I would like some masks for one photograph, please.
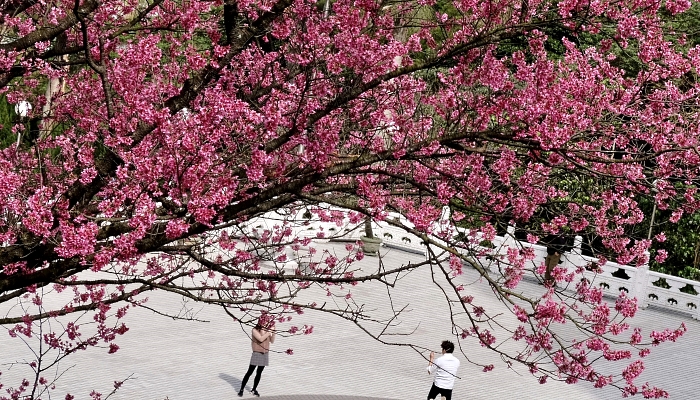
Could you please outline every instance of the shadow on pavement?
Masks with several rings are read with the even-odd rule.
[[[296,395],[266,396],[260,396],[268,400],[393,400],[393,399],[373,397],[350,396],[344,395],[323,395],[315,394],[313,395]],[[253,397],[252,395],[248,394],[243,397]]]
[[[239,390],[241,382],[241,380],[239,379],[224,373],[220,373],[218,377],[225,381],[229,384],[237,391]]]

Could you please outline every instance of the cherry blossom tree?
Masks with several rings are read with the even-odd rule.
[[[584,266],[572,273],[555,268],[555,282],[539,298],[525,297],[517,287],[525,273],[541,276],[544,266],[533,263],[533,252],[513,244],[504,255],[479,245],[507,225],[527,226],[527,241],[562,232],[597,235],[606,259],[638,265],[647,263],[650,243],[665,236],[635,238],[629,232],[646,218],[639,199],[652,201],[674,221],[698,210],[698,73],[700,51],[667,21],[694,6],[690,1],[519,1],[285,0],[119,0],[0,1],[0,89],[10,109],[24,101],[33,105],[28,115],[2,128],[11,138],[0,152],[0,304],[9,306],[0,321],[13,337],[38,340],[59,359],[85,347],[102,346],[117,352],[116,338],[128,331],[124,318],[131,306],[149,307],[140,295],[156,290],[219,307],[245,325],[261,316],[285,321],[307,308],[332,313],[361,325],[381,322],[349,295],[354,285],[373,280],[388,283],[397,274],[417,268],[439,269],[456,336],[470,345],[481,345],[500,353],[508,365],[523,364],[541,383],[550,379],[618,386],[624,395],[665,396],[664,390],[636,382],[650,347],[679,337],[686,328],[646,333],[629,326],[638,304],[623,293],[612,306],[599,289],[580,279]],[[363,271],[354,267],[364,256],[359,244],[349,243],[342,258],[326,254],[291,271],[283,266],[292,252],[314,245],[299,234],[303,213],[324,221],[361,225],[366,217],[404,229],[429,244],[426,262]],[[457,282],[464,266],[477,270],[510,313],[497,315]],[[57,383],[43,376],[54,361],[38,354],[27,380],[10,388],[9,395],[37,398]],[[302,301],[299,293],[318,287],[347,304],[333,308],[320,301]],[[630,360],[618,374],[603,374],[596,365],[614,360]],[[575,341],[565,341],[559,332],[564,323],[580,332]],[[277,222],[258,227],[254,221],[273,212]],[[522,343],[520,351],[504,351],[501,342]],[[501,324],[509,334],[497,338],[490,325]],[[311,333],[311,326],[292,326],[287,333]],[[497,272],[483,265],[486,259],[500,263]],[[393,340],[375,331],[364,328],[382,342]],[[445,206],[451,209],[450,219],[440,219]]]

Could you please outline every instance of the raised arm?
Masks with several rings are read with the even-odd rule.
[[[264,331],[256,329],[252,329],[252,335],[254,340],[260,343],[264,342],[272,333],[268,331]]]

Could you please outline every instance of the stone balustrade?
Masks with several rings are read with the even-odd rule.
[[[577,235],[571,250],[563,254],[559,267],[565,269],[567,273],[575,271],[579,267],[584,267],[583,277],[597,287],[601,288],[605,294],[616,297],[621,290],[638,299],[640,309],[650,305],[691,315],[695,319],[700,319],[700,282],[650,271],[648,265],[635,266],[623,265],[610,261],[600,264],[596,258],[583,255],[581,249],[581,237]],[[527,267],[532,271],[543,263],[546,256],[546,246],[515,240],[514,227],[510,226],[505,236],[497,236],[485,242],[481,233],[471,232],[467,229],[457,228],[454,232],[454,236],[469,239],[459,241],[466,247],[457,249],[472,258],[476,253],[481,264],[496,272],[503,261],[508,248],[531,249],[534,254],[534,258]],[[309,238],[316,240],[344,240],[354,242],[364,235],[363,222],[352,224],[346,219],[340,223],[322,221],[317,218],[309,218],[299,215],[292,219],[296,222],[291,225],[292,237]],[[399,214],[390,213],[384,221],[373,222],[373,234],[381,238],[384,246],[412,252],[445,256],[444,252],[437,246],[427,247],[421,238],[406,231],[392,222],[412,228],[412,224]],[[269,213],[264,216],[247,222],[245,229],[257,236],[264,230],[274,231],[282,219]],[[287,247],[281,251],[286,255],[287,262],[295,263],[293,252]],[[575,282],[564,289],[575,290]]]

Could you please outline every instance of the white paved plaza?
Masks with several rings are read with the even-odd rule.
[[[106,349],[91,349],[74,355],[63,361],[62,368],[68,368],[50,398],[63,399],[68,388],[78,399],[86,399],[93,388],[105,394],[111,390],[113,381],[131,377],[111,399],[191,400],[196,399],[235,399],[250,356],[250,344],[247,334],[218,308],[187,304],[196,311],[196,317],[210,322],[177,321],[156,315],[147,309],[132,309],[125,320],[131,331],[115,341],[121,348],[117,353],[109,355]],[[379,343],[348,321],[324,313],[304,313],[293,320],[298,325],[307,324],[315,326],[312,335],[277,338],[273,349],[281,352],[292,347],[295,355],[271,354],[271,365],[265,369],[259,389],[262,396],[272,400],[288,400],[425,399],[432,379],[425,370],[426,362],[416,351],[404,346],[389,346]],[[495,354],[486,351],[473,341],[464,341],[462,350],[471,358],[483,364],[494,364],[496,368],[488,373],[467,362],[462,354],[456,354],[463,362],[454,391],[454,400],[481,399],[619,399],[619,390],[612,388],[596,389],[584,382],[574,386],[554,381],[541,385],[523,368],[508,369]],[[639,385],[647,381],[668,391],[674,399],[695,399],[698,395],[697,362],[700,358],[700,325],[689,317],[651,309],[639,311],[631,324],[643,328],[647,336],[651,329],[675,328],[684,320],[690,330],[680,341],[655,348],[646,361],[647,369],[640,378]],[[387,338],[394,341],[438,349],[440,341],[450,337],[449,313],[443,293],[431,283],[430,269],[422,268],[403,277],[391,297],[396,308],[409,305],[398,329],[403,332],[413,331],[412,335]],[[389,315],[386,289],[377,283],[353,287],[356,300],[378,308],[374,315]],[[460,278],[477,300],[488,300],[484,305],[486,309],[499,307],[486,284],[481,283],[473,270],[467,269]],[[0,338],[0,364],[21,359],[28,349],[4,333]],[[382,250],[384,263],[390,266],[405,262],[422,260],[422,256],[386,248]],[[161,293],[150,294],[149,306],[164,310],[177,310],[183,305],[177,299]],[[22,370],[1,365],[0,383],[9,384]],[[519,288],[530,295],[544,289],[530,281],[523,281]],[[362,262],[368,267],[378,262],[377,258],[368,257]],[[317,301],[325,301],[321,293]],[[243,398],[253,398],[249,392]]]

